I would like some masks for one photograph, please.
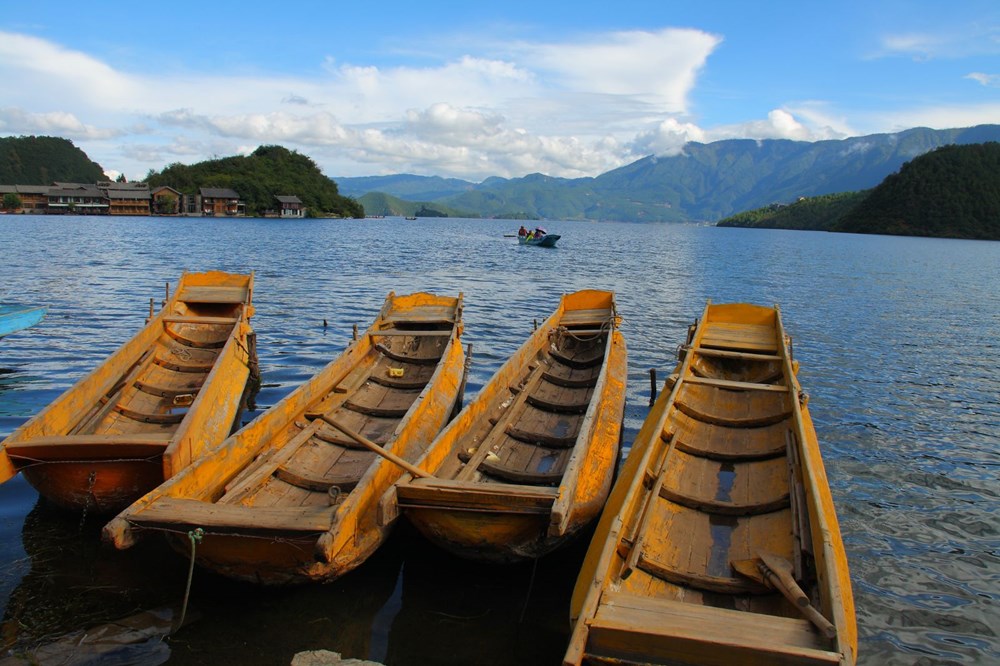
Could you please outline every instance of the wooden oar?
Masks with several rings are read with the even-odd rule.
[[[740,574],[776,590],[784,596],[811,622],[828,638],[836,638],[837,630],[810,602],[808,597],[794,579],[792,572],[792,564],[780,556],[761,550],[758,558],[731,562],[733,569]]]
[[[320,414],[318,418],[340,431],[349,437],[378,455],[401,467],[415,477],[428,478],[433,478],[433,475],[415,466],[398,456],[388,451],[381,446],[324,414]]]

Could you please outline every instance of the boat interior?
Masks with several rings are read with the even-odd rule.
[[[763,558],[786,568],[817,607],[817,575],[810,558],[811,544],[793,412],[793,399],[785,370],[784,347],[774,322],[737,323],[707,320],[700,339],[682,348],[680,371],[667,381],[676,393],[642,479],[643,498],[623,528],[613,591],[606,591],[589,630],[588,654],[606,651],[623,656],[629,649],[619,644],[640,636],[644,657],[677,658],[701,654],[695,644],[732,644],[734,652],[715,652],[723,658],[741,659],[740,646],[753,645],[776,657],[800,650],[821,663],[836,657],[823,634],[815,631],[800,609],[765,581],[759,565]]]
[[[163,329],[131,359],[125,360],[108,389],[99,395],[87,396],[89,402],[64,433],[9,442],[6,449],[12,459],[55,460],[78,455],[84,445],[87,458],[96,460],[108,457],[151,457],[162,453],[170,442],[202,387],[249,302],[252,284],[244,279],[240,285],[198,284],[196,274],[193,283],[182,281],[175,298],[168,302],[170,310],[160,314]]]
[[[302,413],[294,417],[266,447],[266,451],[227,484],[218,504],[261,507],[325,507],[340,504],[356,486],[378,455],[357,440],[362,437],[390,451],[399,425],[433,376],[461,319],[461,302],[455,308],[431,303],[397,313],[390,310],[375,330],[367,331],[373,341],[367,354],[344,375],[317,389],[315,398]]]

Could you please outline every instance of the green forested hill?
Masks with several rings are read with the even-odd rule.
[[[991,143],[963,146],[945,146],[905,164],[898,173],[889,176],[840,221],[836,229],[848,232],[1000,240],[1000,143]]]
[[[718,226],[825,230],[864,233],[1000,240],[1000,143],[989,142],[981,144],[944,146],[904,164],[898,173],[892,174],[871,190],[808,198],[787,206],[774,205],[737,214],[719,222]]]
[[[809,230],[831,230],[844,216],[869,194],[869,189],[861,192],[852,192],[808,197],[789,205],[773,205],[736,214],[720,221],[716,226],[725,227],[740,227]]]
[[[258,215],[276,206],[274,197],[278,195],[294,195],[300,198],[312,215],[335,215],[343,217],[364,217],[364,208],[357,201],[340,195],[336,183],[321,173],[316,164],[308,157],[279,146],[262,146],[247,157],[237,156],[207,161],[191,165],[171,164],[158,173],[152,170],[145,179],[151,186],[167,185],[187,194],[195,194],[200,187],[230,188],[236,191],[245,203],[247,215]]]
[[[454,209],[444,205],[418,201],[417,202],[404,200],[381,192],[370,192],[360,197],[359,201],[364,207],[365,214],[380,216],[410,216],[443,217],[476,217],[476,215]]]
[[[107,179],[101,166],[90,160],[88,156],[67,139],[43,136],[0,137],[0,185],[50,185],[54,182],[72,182],[92,184]]]

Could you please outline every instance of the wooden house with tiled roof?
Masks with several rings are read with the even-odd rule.
[[[245,204],[241,201],[237,192],[228,188],[199,188],[199,194],[201,201],[201,214],[207,216],[243,216],[245,212]]]
[[[278,203],[277,211],[280,218],[301,218],[305,216],[305,208],[302,201],[296,196],[292,195],[276,195],[275,198]]]
[[[113,215],[148,216],[150,212],[150,205],[151,197],[148,184],[139,182],[134,183],[105,181],[97,184],[99,188],[105,192],[109,203],[108,214]]]

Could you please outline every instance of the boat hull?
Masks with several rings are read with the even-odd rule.
[[[250,348],[253,276],[211,272],[184,274],[172,296],[144,328],[114,354],[12,434],[0,445],[0,482],[21,472],[39,493],[58,506],[75,511],[109,513],[121,510],[227,437],[240,417],[252,363]]]
[[[555,247],[556,243],[561,237],[561,235],[555,234],[549,234],[540,238],[528,238],[523,236],[519,236],[519,244],[524,245],[542,247]]]
[[[37,307],[13,305],[0,305],[0,338],[13,333],[35,325],[40,322],[47,312],[47,307]]]
[[[409,520],[426,538],[461,557],[494,562],[510,562],[541,557],[568,542],[599,515],[613,479],[620,447],[627,367],[625,341],[618,330],[612,293],[587,291],[565,296],[559,308],[504,365],[431,446],[418,466],[434,478],[405,478],[396,487],[398,502]],[[576,338],[595,337],[563,348],[576,326]],[[558,357],[572,345],[576,358]]]
[[[574,590],[570,608],[574,627],[564,664],[620,662],[715,664],[739,663],[850,664],[856,661],[857,634],[847,561],[814,430],[777,309],[742,304],[708,305],[681,352],[681,360],[642,426],[598,524]]]
[[[387,491],[404,471],[398,464],[359,444],[363,438],[383,452],[405,462],[415,460],[454,413],[464,387],[465,355],[460,341],[462,299],[424,294],[390,295],[372,326],[320,372],[226,441],[212,453],[135,503],[105,527],[104,536],[120,548],[131,546],[139,530],[164,530],[178,550],[190,557],[191,539],[184,535],[199,529],[204,536],[197,542],[195,559],[200,565],[233,578],[267,585],[334,580],[361,564],[387,537],[399,513]]]

